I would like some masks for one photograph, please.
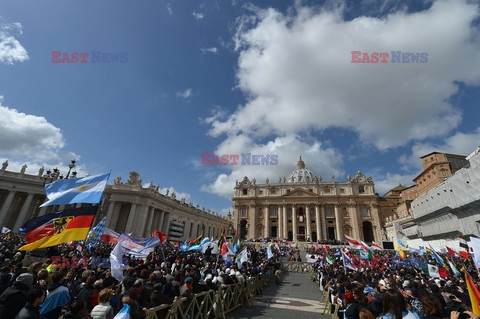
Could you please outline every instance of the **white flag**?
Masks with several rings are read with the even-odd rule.
[[[236,261],[239,269],[243,268],[242,267],[243,262],[247,262],[248,261],[248,257],[247,248],[245,247],[238,255],[236,258]]]
[[[10,229],[6,227],[2,227],[2,229],[1,233],[4,234],[11,232],[11,230]]]
[[[480,268],[480,238],[470,237],[469,247],[473,250],[473,258],[475,265],[477,269]]]
[[[111,274],[114,278],[120,281],[124,280],[123,279],[123,271],[124,267],[122,263],[122,245],[121,243],[117,243],[115,247],[110,254]]]
[[[439,269],[438,267],[434,265],[428,264],[428,268],[429,276],[433,278],[440,278]]]
[[[211,254],[218,255],[219,253],[218,244],[218,240],[214,240],[216,241],[210,242],[211,247],[213,247]]]

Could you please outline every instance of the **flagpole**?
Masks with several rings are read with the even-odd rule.
[[[344,255],[343,254],[344,254],[342,250],[342,258],[344,268],[344,272],[346,276],[346,271],[345,262]]]

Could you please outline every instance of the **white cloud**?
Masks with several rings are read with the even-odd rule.
[[[175,192],[177,201],[178,200],[181,200],[182,197],[185,198],[185,202],[187,203],[191,200],[191,196],[189,193],[181,192],[176,191],[175,188],[171,187],[167,187],[163,188],[160,188],[159,191],[160,193],[165,195],[167,190],[168,190],[168,196],[171,196],[172,193]]]
[[[480,44],[478,40],[478,30],[473,22],[478,16],[478,7],[474,4],[456,0],[441,0],[435,2],[429,10],[410,14],[405,11],[394,13],[384,18],[360,17],[350,21],[343,20],[341,11],[320,11],[305,7],[298,7],[283,14],[273,9],[257,10],[255,15],[239,19],[235,40],[239,56],[237,72],[238,86],[247,97],[248,101],[225,120],[216,120],[208,134],[214,136],[244,134],[258,139],[273,135],[279,136],[334,127],[346,128],[357,133],[361,142],[374,145],[381,150],[402,145],[411,140],[445,136],[461,122],[461,112],[448,102],[448,98],[457,92],[458,87],[455,81],[462,81],[469,85],[477,85],[480,81]],[[428,52],[428,64],[351,64],[351,51],[367,52],[388,52],[398,50],[405,52]]]
[[[0,63],[11,65],[15,62],[23,62],[29,59],[28,52],[15,37],[11,32],[16,32],[22,35],[22,25],[17,22],[15,23],[0,23]]]
[[[402,156],[400,157],[399,161],[405,169],[415,169],[420,172],[422,165],[420,158],[422,156],[435,151],[440,152],[463,155],[467,156],[475,150],[477,146],[480,146],[480,127],[469,133],[457,132],[444,140],[440,143],[418,143],[412,146],[411,154]]]
[[[253,155],[278,155],[278,165],[238,165],[216,166],[203,166],[204,169],[209,169],[227,170],[226,173],[219,173],[216,178],[211,184],[202,186],[202,190],[213,193],[227,198],[231,198],[236,180],[241,181],[246,175],[251,179],[256,177],[257,183],[265,183],[265,179],[269,178],[271,182],[278,182],[279,177],[286,177],[295,170],[298,157],[302,156],[307,168],[319,176],[330,179],[332,175],[340,176],[344,174],[341,168],[342,160],[342,156],[336,149],[325,147],[318,141],[303,141],[299,136],[293,135],[278,137],[270,141],[263,143],[256,143],[252,139],[245,135],[239,135],[235,136],[231,136],[221,143],[213,153],[220,156],[224,154],[238,154],[241,158],[241,153],[250,153]]]
[[[24,164],[28,164],[27,173],[32,174],[36,174],[39,168],[43,166],[45,170],[49,169],[58,168],[62,174],[66,174],[68,170],[68,163],[73,159],[79,160],[82,158],[78,154],[65,150],[65,140],[60,129],[48,121],[45,117],[23,113],[13,108],[3,105],[3,97],[0,96],[0,161],[3,162],[8,159],[9,163],[8,170],[19,171]],[[79,176],[89,173],[84,165],[77,163],[76,170]]]
[[[195,19],[200,20],[204,18],[204,14],[200,12],[197,12],[193,11],[192,14],[195,18]]]
[[[167,11],[170,16],[173,16],[173,11],[171,7],[171,4],[169,3],[167,3],[166,6]]]
[[[179,92],[176,93],[176,96],[182,98],[186,99],[190,98],[193,94],[193,92],[191,88],[187,88],[186,90]]]
[[[202,54],[211,53],[216,54],[218,53],[218,49],[215,47],[211,47],[209,48],[201,48],[201,50]]]

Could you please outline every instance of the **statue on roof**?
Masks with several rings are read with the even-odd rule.
[[[25,173],[27,166],[28,165],[24,164],[21,169],[20,173],[22,174],[26,174]]]
[[[38,174],[38,176],[42,176],[44,172],[44,170],[45,170],[43,166],[39,169]]]
[[[6,162],[3,162],[1,170],[4,171],[5,171],[9,163],[8,164],[8,160],[4,161]]]
[[[128,185],[139,186],[142,184],[142,181],[139,176],[140,176],[138,172],[134,171],[131,171],[130,174],[129,180],[127,182]]]
[[[114,185],[120,185],[121,183],[121,181],[122,177],[120,176],[116,176],[118,177],[115,177],[114,181]]]

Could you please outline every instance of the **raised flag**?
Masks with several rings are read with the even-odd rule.
[[[446,269],[442,267],[438,267],[440,277],[443,278],[449,278],[450,276],[447,270]]]
[[[182,243],[180,245],[180,251],[184,252],[188,251],[189,247],[190,248],[188,243],[186,242]]]
[[[480,239],[475,237],[471,237],[470,240],[470,248],[472,248],[473,252],[473,260],[475,265],[477,269],[480,268]]]
[[[428,264],[428,275],[433,278],[440,278],[439,267],[436,266],[431,264]]]
[[[444,265],[444,261],[433,248],[430,244],[429,246],[430,248],[434,257],[437,261],[440,266]]]
[[[101,237],[104,231],[106,222],[106,216],[102,218],[102,219],[96,226],[91,229],[87,236],[86,243],[87,241],[87,247],[91,248],[92,247],[96,245],[101,241]]]
[[[402,258],[400,259],[405,259],[406,257],[406,252],[402,249],[400,245],[397,245],[397,249],[396,249],[398,253],[398,255]]]
[[[354,270],[355,270],[355,267],[354,267],[352,259],[347,256],[347,255],[342,252],[343,262],[344,267],[347,268]]]
[[[468,251],[468,244],[464,237],[462,235],[458,237],[459,242],[459,246],[464,249]]]
[[[371,249],[376,250],[383,250],[383,249],[380,245],[375,242],[372,242],[371,247]]]
[[[450,256],[454,257],[458,257],[458,253],[452,249],[447,246],[446,247],[447,251]]]
[[[267,250],[267,259],[269,259],[273,257],[272,248],[271,250],[271,245],[268,245]]]
[[[152,237],[156,237],[158,236],[159,238],[161,243],[164,243],[167,238],[167,235],[164,233],[157,230],[156,230],[152,233]]]
[[[45,185],[45,191],[48,201],[39,206],[42,207],[52,205],[63,205],[79,203],[83,203],[98,204],[100,201],[110,175],[109,173],[107,174],[90,176],[81,178],[63,179],[56,181],[56,182]]]
[[[61,212],[44,215],[27,221],[21,228],[25,233],[26,244],[18,249],[20,250],[30,250],[49,247],[77,240],[85,240],[92,225],[97,208],[96,206],[68,209]]]
[[[236,262],[239,269],[243,268],[243,263],[248,261],[248,254],[247,247],[246,247],[237,255],[236,260]]]
[[[122,262],[123,261],[123,257],[122,251],[123,251],[121,242],[120,242],[116,244],[115,248],[111,251],[110,256],[111,273],[112,277],[113,277],[119,281],[123,281],[123,270],[125,267]]]
[[[468,292],[470,299],[473,312],[475,315],[480,316],[480,292],[473,280],[466,270],[464,267],[464,269],[465,281],[467,285]]]
[[[333,264],[334,262],[334,258],[327,254],[326,256],[326,260],[329,264]]]
[[[362,248],[367,251],[367,252],[371,250],[371,248],[368,244],[363,241],[360,241]]]
[[[114,318],[115,319],[129,319],[130,317],[130,306],[128,304],[124,304],[123,307],[117,314]]]
[[[117,240],[120,234],[108,228],[105,228],[102,235],[100,240],[103,242],[115,244],[117,243]]]
[[[461,274],[457,268],[455,266],[449,259],[448,262],[448,263],[455,277],[460,277],[461,275]]]
[[[345,237],[350,246],[351,246],[356,249],[361,249],[363,247],[361,242],[349,236],[345,235]]]
[[[200,244],[201,241],[203,237],[202,235],[194,239],[189,241],[188,243],[191,245],[196,245]]]
[[[2,227],[1,233],[4,234],[11,232],[11,229],[10,229],[6,227]]]

